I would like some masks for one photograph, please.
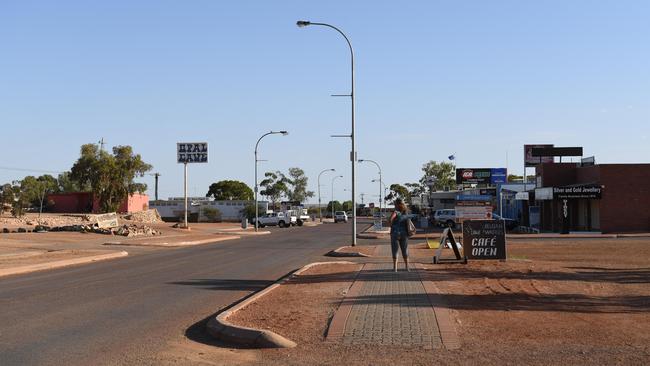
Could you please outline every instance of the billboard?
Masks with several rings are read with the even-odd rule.
[[[207,142],[202,142],[198,143],[194,142],[192,143],[177,143],[177,162],[185,164],[190,163],[208,163],[208,146]]]
[[[533,148],[551,148],[555,146],[552,144],[531,144],[529,145],[524,145],[524,159],[525,167],[534,167],[543,163],[553,163],[555,159],[551,156],[543,157],[537,157],[533,156],[532,152]]]
[[[507,168],[456,168],[456,184],[493,184],[506,183],[507,179]]]

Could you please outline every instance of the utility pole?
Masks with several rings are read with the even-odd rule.
[[[155,179],[155,201],[158,201],[158,185],[160,173],[157,172],[153,174]]]
[[[100,152],[102,152],[104,148],[105,142],[103,138],[103,136],[99,142],[98,142],[100,146]]]

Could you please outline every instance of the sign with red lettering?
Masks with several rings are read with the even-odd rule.
[[[483,260],[505,260],[507,257],[506,250],[505,225],[503,220],[469,220],[463,222],[463,236],[462,241],[464,254],[468,259]]]

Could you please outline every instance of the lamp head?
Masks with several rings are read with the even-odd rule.
[[[329,169],[329,170],[335,172],[333,171],[337,171],[336,170],[332,168],[333,169]]]
[[[361,162],[365,161],[363,160],[365,159],[359,159],[356,161]]]
[[[279,132],[284,136],[288,135],[289,134],[288,131],[284,130]]]
[[[296,24],[297,26],[303,28],[301,27],[305,27],[311,24],[309,21],[306,21],[300,20],[296,22]]]

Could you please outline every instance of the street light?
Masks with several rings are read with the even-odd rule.
[[[379,171],[379,183],[380,181],[379,188],[379,211],[381,214],[382,210],[382,188],[381,186],[383,182],[382,179],[382,171],[380,166],[376,161],[368,159],[359,159],[358,162],[367,162],[374,163],[377,167]]]
[[[333,177],[331,183],[331,204],[332,218],[334,218],[334,181],[338,178],[340,178],[344,177],[342,175],[338,175],[338,176]]]
[[[324,26],[333,29],[343,36],[348,45],[350,50],[351,68],[351,89],[349,95],[335,95],[338,96],[349,96],[351,99],[351,132],[349,136],[351,139],[351,151],[350,155],[351,165],[351,180],[352,216],[352,246],[355,246],[357,241],[356,234],[357,225],[356,220],[356,176],[355,167],[356,155],[355,132],[355,117],[354,80],[354,52],[351,44],[347,36],[338,28],[329,24],[312,22],[301,20],[295,24],[300,28],[312,25]]]
[[[258,154],[258,146],[261,140],[266,136],[274,134],[280,134],[284,136],[288,135],[288,132],[284,130],[280,131],[271,131],[263,135],[258,139],[256,144],[254,153],[255,157],[255,182],[254,186],[255,196],[255,231],[258,231],[259,210],[258,203],[258,161],[259,163]]]
[[[333,169],[326,169],[320,172],[318,176],[318,207],[319,219],[322,224],[322,222],[321,203],[320,180],[321,175],[326,172],[329,171],[335,172],[335,169],[331,168]]]

